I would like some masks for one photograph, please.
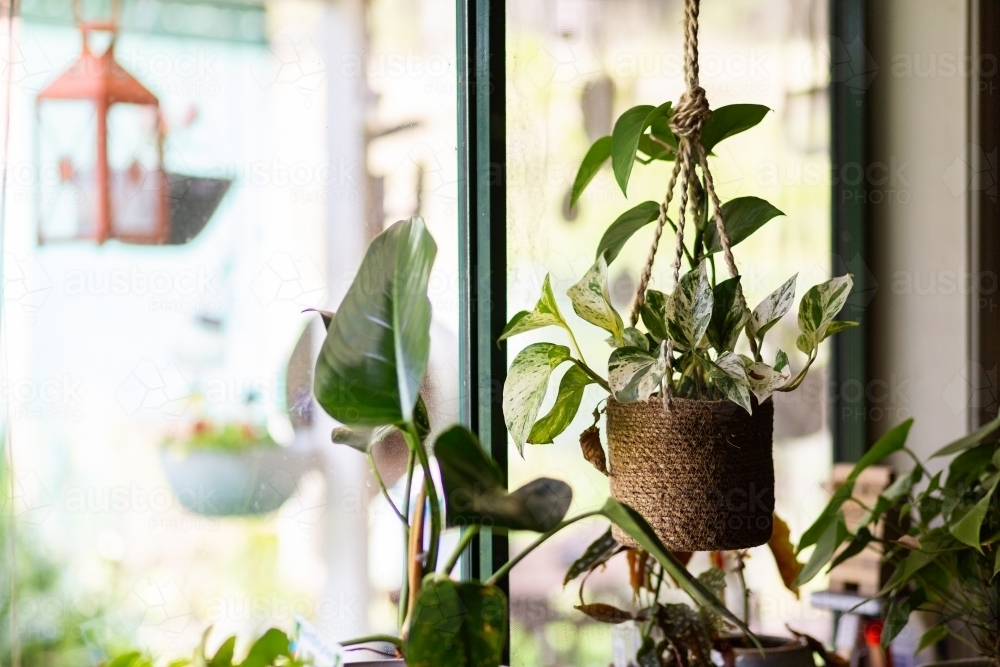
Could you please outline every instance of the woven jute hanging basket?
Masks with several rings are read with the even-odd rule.
[[[610,399],[607,406],[607,427],[612,497],[638,511],[650,524],[666,546],[676,551],[736,550],[760,545],[770,540],[774,507],[774,476],[772,454],[773,402],[755,406],[752,415],[730,401],[704,401],[673,398],[671,410],[665,412],[661,400],[655,397],[646,402],[623,404]],[[612,531],[618,543],[634,548],[638,545],[615,526]]]
[[[773,524],[774,480],[772,453],[773,402],[752,405],[752,415],[731,401],[692,400],[672,396],[674,341],[667,340],[665,344],[666,371],[661,386],[661,396],[645,402],[624,404],[608,399],[607,420],[612,496],[642,514],[668,548],[679,551],[736,550],[761,545],[770,539]],[[679,193],[672,281],[678,285],[684,249],[685,222],[689,201],[698,196],[696,168],[701,168],[723,257],[730,276],[739,276],[701,136],[703,124],[711,112],[704,89],[699,84],[698,51],[699,0],[685,0],[684,45],[686,90],[673,111],[669,126],[678,140],[675,163],[660,210],[650,251],[640,278],[629,321],[635,327],[644,302],[658,246],[676,186]],[[614,536],[619,543],[633,547],[638,545],[615,527]],[[755,338],[748,329],[748,340],[755,357],[758,353]],[[738,289],[739,304],[747,308],[742,289]]]

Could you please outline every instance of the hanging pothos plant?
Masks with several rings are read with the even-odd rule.
[[[575,335],[558,306],[547,274],[535,309],[516,313],[503,330],[500,340],[543,327],[563,328],[570,346],[557,342],[534,342],[519,352],[511,363],[503,393],[503,408],[506,424],[520,452],[525,443],[547,444],[565,430],[580,410],[585,388],[595,383],[621,404],[647,401],[652,396],[731,401],[750,413],[753,409],[752,396],[761,404],[778,391],[789,392],[799,387],[817,356],[821,341],[857,323],[835,320],[853,287],[850,274],[811,287],[799,302],[797,347],[806,359],[797,365],[783,349],[765,361],[762,350],[766,334],[790,309],[795,296],[797,275],[790,278],[751,310],[743,298],[740,275],[717,281],[716,260],[722,253],[732,273],[736,271],[727,248],[738,245],[782,212],[763,199],[747,195],[722,204],[715,196],[706,159],[692,165],[688,191],[682,193],[677,225],[669,212],[670,198],[661,204],[646,200],[623,213],[609,226],[597,246],[594,265],[566,292],[578,317],[606,332],[611,350],[604,375],[586,361]],[[571,191],[573,206],[601,167],[609,160],[617,183],[626,194],[633,166],[677,161],[668,191],[672,191],[679,171],[679,140],[672,129],[674,110],[670,102],[658,106],[636,105],[617,118],[612,135],[597,140],[584,157]],[[656,237],[628,326],[609,300],[608,268],[635,232],[656,221]],[[757,125],[770,110],[762,105],[738,104],[717,108],[705,119],[699,135],[704,156],[710,156],[719,142]],[[672,293],[643,288],[648,281],[654,251],[664,224],[677,234],[677,256],[687,263],[687,272],[679,276]],[[554,369],[565,363],[573,364],[562,377],[552,410],[538,418]],[[694,234],[683,240],[684,213],[694,220]],[[719,238],[720,215],[727,238]],[[592,460],[602,459],[603,453],[593,452]]]

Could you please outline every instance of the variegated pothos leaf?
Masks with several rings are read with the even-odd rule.
[[[603,253],[579,282],[572,286],[567,292],[571,300],[574,310],[582,319],[611,333],[618,342],[622,341],[624,326],[623,321],[611,303],[608,287],[607,274],[607,264]]]
[[[521,333],[548,326],[559,326],[567,329],[567,325],[559,309],[551,287],[550,277],[547,273],[543,282],[540,298],[532,311],[521,311],[513,316],[504,329],[498,341],[502,340]]]
[[[663,346],[661,346],[659,353],[655,355],[639,348],[621,348],[612,352],[609,362],[609,385],[616,400],[622,403],[630,403],[648,400],[651,395],[659,389],[666,367],[666,359]]]
[[[794,300],[797,275],[796,273],[785,283],[762,301],[753,311],[750,317],[750,325],[751,331],[756,338],[762,341],[764,336],[769,329],[788,312]]]
[[[676,346],[680,349],[695,349],[699,345],[707,330],[711,321],[714,297],[707,273],[706,262],[702,261],[697,268],[682,276],[675,288],[671,298],[666,303],[666,315],[667,331]]]
[[[830,280],[810,288],[803,296],[799,306],[798,323],[802,333],[797,340],[797,347],[807,354],[814,349],[826,338],[836,332],[857,324],[852,322],[834,322],[834,319],[843,307],[853,286],[853,278],[850,273]]]
[[[642,349],[648,349],[647,339],[643,333],[634,327],[626,327],[623,332],[622,343],[620,346],[613,336],[609,337],[606,341],[610,346],[615,348],[620,347],[636,347]]]
[[[758,403],[762,403],[774,393],[778,388],[788,381],[790,372],[781,372],[762,362],[757,362],[746,368],[746,375],[750,389],[757,399]]]
[[[551,374],[554,369],[570,358],[570,350],[565,346],[548,343],[535,343],[521,350],[514,359],[508,372],[503,391],[503,410],[506,426],[520,452],[528,438],[546,394]]]
[[[709,341],[719,354],[733,351],[739,336],[750,316],[750,312],[740,300],[740,276],[718,283],[713,291],[714,302],[710,325],[707,331]]]
[[[642,321],[651,335],[658,342],[668,337],[665,318],[667,306],[670,296],[656,290],[649,289],[646,293],[646,298],[640,312]]]
[[[743,359],[738,355],[731,353],[723,353],[713,363],[712,379],[715,384],[729,400],[744,408],[749,414],[752,410],[750,399],[750,392]]]

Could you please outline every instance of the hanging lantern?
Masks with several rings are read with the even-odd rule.
[[[41,172],[38,230],[39,243],[86,238],[101,243],[111,238],[133,243],[158,244],[169,241],[168,178],[162,167],[163,135],[158,98],[114,60],[117,21],[77,21],[82,34],[82,52],[77,61],[38,94],[36,101],[37,128],[37,163]],[[93,33],[109,33],[110,41],[103,53],[92,52],[90,40]]]

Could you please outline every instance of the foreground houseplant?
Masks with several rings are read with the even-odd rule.
[[[557,304],[547,275],[535,309],[514,315],[499,340],[543,327],[562,327],[571,346],[545,341],[528,345],[511,361],[502,403],[506,423],[516,446],[549,443],[567,428],[581,408],[585,388],[593,383],[605,390],[610,472],[597,437],[597,412],[594,406],[595,422],[580,438],[586,457],[611,477],[612,496],[639,509],[670,548],[681,550],[725,550],[756,546],[769,540],[774,505],[771,448],[774,391],[789,392],[801,385],[824,339],[856,323],[835,321],[852,288],[851,275],[837,277],[808,289],[799,304],[797,349],[807,357],[794,374],[789,356],[779,348],[772,360],[763,358],[765,335],[789,310],[795,297],[796,275],[790,278],[751,311],[747,306],[732,249],[782,212],[761,198],[743,197],[722,203],[716,193],[708,159],[718,142],[759,124],[769,110],[761,105],[736,104],[711,111],[698,79],[697,30],[698,0],[685,0],[685,72],[688,89],[677,104],[632,107],[617,119],[611,136],[598,139],[584,157],[571,192],[571,207],[603,164],[609,159],[617,182],[625,194],[634,164],[674,163],[663,202],[646,201],[625,212],[610,225],[598,245],[594,264],[567,293],[579,318],[606,331],[611,348],[606,377],[589,365]],[[634,233],[655,220],[655,231],[627,324],[610,302],[607,280],[608,268]],[[668,294],[649,288],[652,266],[665,225],[674,230],[673,290]],[[553,370],[565,363],[572,364],[561,380],[551,412],[538,419]],[[722,258],[730,278],[718,279],[715,258]],[[736,494],[759,500],[748,504],[732,500]],[[670,211],[675,189],[679,192],[679,207]],[[617,530],[617,540],[636,546]]]
[[[1000,632],[998,628],[998,593],[996,577],[1000,569],[1000,511],[996,500],[1000,481],[1000,416],[977,431],[933,453],[932,459],[948,458],[948,469],[933,474],[905,444],[912,420],[905,421],[878,440],[853,469],[844,484],[836,489],[824,512],[804,534],[797,549],[816,546],[797,580],[801,583],[811,580],[826,565],[831,569],[867,549],[877,549],[891,574],[875,597],[885,599],[886,605],[882,644],[888,646],[916,610],[929,612],[935,620],[921,637],[918,652],[949,636],[972,647],[980,656],[1000,665]],[[869,508],[852,495],[861,471],[900,451],[914,461],[914,468],[900,475]],[[857,522],[846,520],[845,509],[853,505],[865,510]],[[876,526],[881,523],[895,539],[887,539]]]
[[[459,425],[445,429],[429,442],[430,424],[420,392],[429,353],[431,310],[426,288],[437,247],[419,217],[395,223],[372,241],[360,268],[336,313],[322,313],[328,331],[316,364],[314,390],[317,403],[342,425],[333,432],[333,440],[352,446],[368,456],[375,479],[399,519],[406,547],[405,570],[399,605],[398,636],[377,635],[341,642],[347,646],[376,642],[390,642],[410,667],[445,667],[462,665],[497,666],[500,661],[506,633],[506,597],[496,583],[532,549],[566,526],[589,517],[604,516],[644,548],[689,595],[739,627],[744,626],[663,546],[647,523],[631,509],[611,499],[600,509],[565,518],[573,494],[566,483],[542,477],[508,494],[498,465],[486,454],[473,433]],[[466,546],[484,526],[497,530],[526,530],[541,534],[535,542],[495,572],[488,581],[457,581],[450,576]],[[374,463],[372,448],[394,430],[402,434],[409,451],[402,507],[393,503]],[[446,557],[438,552],[441,533],[448,528],[464,528],[456,549]],[[435,462],[440,474],[438,483],[433,468]]]

